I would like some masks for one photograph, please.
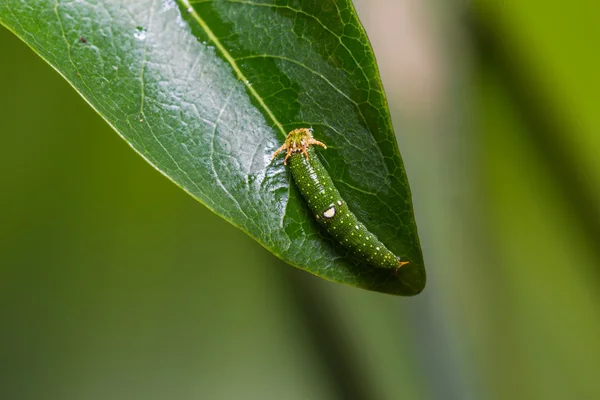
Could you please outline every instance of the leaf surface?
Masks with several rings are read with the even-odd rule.
[[[176,1],[172,0],[108,1],[27,1],[8,0],[0,4],[0,21],[54,67],[82,96],[143,158],[193,197],[248,234],[282,260],[326,279],[386,293],[405,295],[418,294],[425,286],[425,271],[414,218],[409,187],[395,137],[372,49],[349,0]],[[329,146],[319,155],[350,208],[394,253],[411,262],[400,269],[397,277],[391,271],[374,269],[356,259],[318,227],[280,159],[271,160],[271,154],[282,144],[287,132],[295,128],[313,126],[317,138]]]

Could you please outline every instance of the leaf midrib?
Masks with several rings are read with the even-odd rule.
[[[228,62],[239,79],[264,110],[271,119],[283,136],[286,137],[286,132],[282,124],[271,110],[266,104],[264,100],[252,86],[237,64],[235,59],[233,57],[222,44],[216,35],[212,31],[207,24],[192,6],[189,0],[177,0],[199,25],[202,30],[206,33],[209,39],[213,42],[215,46],[221,53],[227,62]]]

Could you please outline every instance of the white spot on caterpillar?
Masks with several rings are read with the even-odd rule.
[[[378,247],[376,247],[376,250],[379,251],[381,249]]]
[[[336,211],[335,207],[330,207],[330,208],[323,212],[323,217],[329,219],[335,216]]]
[[[358,231],[359,227],[358,224],[357,226],[356,224],[355,227]]]
[[[340,207],[342,204],[342,203],[339,199],[337,202]]]

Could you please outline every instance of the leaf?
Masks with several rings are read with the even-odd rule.
[[[193,197],[245,232],[286,262],[326,279],[391,294],[414,295],[424,289],[425,272],[414,218],[409,187],[391,125],[387,104],[370,44],[349,0],[239,1],[142,0],[133,2],[113,1],[7,1],[0,3],[0,21],[54,67],[143,158]],[[391,271],[374,269],[353,258],[318,227],[280,159],[271,162],[271,153],[281,145],[289,129],[312,126],[317,137],[329,146],[319,154],[339,190],[357,217],[393,251],[411,263],[394,275]]]

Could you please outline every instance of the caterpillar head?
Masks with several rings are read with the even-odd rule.
[[[273,154],[272,159],[281,152],[285,150],[286,152],[286,156],[284,160],[284,165],[286,164],[287,160],[292,154],[302,152],[308,160],[308,148],[312,145],[318,145],[327,148],[325,144],[319,141],[315,140],[312,134],[312,128],[299,128],[289,132],[283,145]]]

